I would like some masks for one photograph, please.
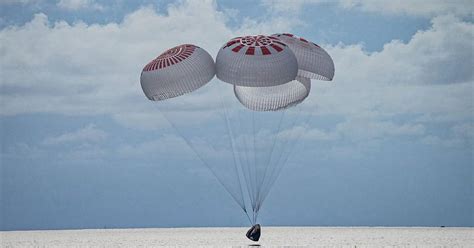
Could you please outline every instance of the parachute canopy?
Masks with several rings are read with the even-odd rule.
[[[184,44],[172,48],[166,51],[150,62],[143,68],[140,80],[142,88],[145,94],[150,100],[159,101],[179,96],[193,91],[201,87],[210,81],[215,75],[214,61],[207,51],[197,46],[190,44]]]
[[[286,44],[292,51],[295,55],[298,62],[298,76],[307,78],[330,81],[334,78],[334,64],[332,59],[326,51],[318,45],[303,38],[296,36],[292,34],[284,33],[282,34],[275,34],[271,37],[277,37]]]
[[[275,111],[287,108],[295,105],[303,101],[309,94],[311,87],[311,83],[310,79],[301,77],[296,77],[296,80],[281,85],[266,87],[250,87],[234,85],[234,91],[235,95],[242,105],[243,105],[249,109],[256,111]]]
[[[216,76],[221,80],[228,83],[240,86],[255,87],[275,86],[289,82],[295,79],[298,69],[297,61],[295,56],[291,50],[285,44],[275,37],[260,35],[252,36],[239,37],[232,39],[221,47],[216,58]]]

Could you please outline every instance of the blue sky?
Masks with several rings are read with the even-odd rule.
[[[263,225],[368,226],[473,226],[473,118],[473,4],[468,1],[369,1],[361,0],[327,1],[127,1],[61,0],[57,1],[0,1],[1,135],[1,230],[122,227],[231,226],[249,225],[246,217],[219,183],[160,115],[155,106],[144,97],[139,84],[139,75],[144,65],[167,48],[184,43],[193,43],[206,49],[214,57],[222,44],[233,37],[244,34],[290,32],[309,39],[325,48],[334,60],[336,69],[334,83],[313,81],[311,93],[303,105],[314,113],[308,124],[294,129],[303,134],[298,146],[268,197],[259,217]],[[202,95],[211,99],[215,93],[210,86]],[[215,78],[210,84],[219,84]]]

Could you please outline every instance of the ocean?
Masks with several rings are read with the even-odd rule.
[[[435,228],[413,227],[404,228],[380,227],[263,227],[260,242],[249,241],[245,236],[246,228],[231,228],[227,227],[219,228],[159,228],[137,229],[96,229],[74,230],[28,231],[14,231],[0,232],[2,247],[8,248],[13,247],[102,247],[216,247],[347,247],[447,247],[451,248],[462,247],[474,247],[474,228]]]

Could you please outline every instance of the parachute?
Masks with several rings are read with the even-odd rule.
[[[234,86],[234,91],[235,95],[242,105],[243,105],[249,109],[256,111],[276,111],[287,108],[293,105],[295,105],[303,101],[309,94],[311,87],[311,82],[309,78],[296,77],[296,79],[290,82],[281,85],[270,87],[256,87]]]
[[[254,227],[246,234],[251,240],[258,241],[260,234],[260,225],[256,224],[261,207],[293,151],[302,132],[298,131],[306,124],[310,115],[301,109],[302,103],[309,96],[311,89],[311,79],[332,80],[334,73],[334,65],[330,56],[320,46],[290,34],[276,34],[271,36],[262,35],[237,37],[228,41],[219,49],[215,63],[210,54],[196,45],[186,44],[169,49],[150,62],[143,68],[140,79],[141,86],[147,98],[153,101],[161,114],[240,207]],[[218,80],[212,80],[215,74]]]
[[[184,44],[170,49],[163,53],[145,66],[141,74],[140,82],[143,90],[148,99],[155,101],[160,101],[179,96],[193,91],[201,87],[213,78],[215,73],[214,66],[214,61],[210,55],[203,49],[194,45],[188,44]]]
[[[277,38],[269,36],[258,35],[254,36],[238,37],[231,40],[221,47],[216,58],[216,75],[218,79],[231,84],[240,86],[259,87],[263,87],[274,86],[286,83],[295,79],[298,70],[298,66],[296,58],[292,51],[283,43]]]
[[[333,61],[328,53],[318,45],[303,38],[287,33],[281,34],[275,34],[271,37],[277,37],[290,47],[296,57],[298,62],[298,76],[306,78],[330,81],[333,79],[335,70]]]

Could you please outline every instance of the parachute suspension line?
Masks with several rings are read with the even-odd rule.
[[[243,194],[241,180],[239,171],[237,167],[236,150],[235,148],[234,137],[232,130],[230,127],[230,124],[228,116],[228,108],[223,99],[222,95],[220,95],[220,97],[221,103],[225,118],[227,135],[229,136],[229,140],[232,151],[234,166],[235,173],[237,176],[237,180],[239,185],[239,189],[243,202],[243,210],[247,216],[247,217],[251,218],[248,215],[246,207],[244,195]]]
[[[293,140],[291,148],[290,146],[290,150],[287,154],[286,158],[284,158],[283,162],[279,168],[275,176],[270,182],[269,186],[262,202],[265,200],[273,185],[275,183],[279,176],[283,168],[284,168],[288,161],[291,156],[296,149],[296,145],[303,133],[304,132],[300,132],[294,140]],[[309,111],[309,113],[304,117],[302,122],[304,127],[305,125],[306,127],[313,115],[313,111]],[[298,116],[299,115],[302,109],[301,107],[299,110]]]
[[[255,213],[254,224],[255,224],[258,217],[259,211],[259,209],[257,209]]]
[[[252,202],[254,213],[256,210],[256,206],[257,188],[256,190],[258,174],[257,165],[258,167],[257,160],[257,154],[256,156],[257,150],[258,148],[256,147],[255,120],[255,111],[252,111],[252,124],[253,142],[253,146],[254,166],[253,165],[254,172],[254,185],[253,190],[255,191],[254,194],[254,198]]]
[[[236,153],[233,135],[232,131],[230,127],[228,115],[228,109],[221,95],[220,97],[221,103],[225,118],[226,128],[227,134],[229,138],[229,142],[232,150],[233,159],[234,163],[234,169],[237,175],[237,177],[239,185],[239,190],[241,194],[242,198],[243,198],[242,186],[241,183],[240,178],[240,174],[238,173],[237,164]],[[245,204],[245,199],[244,201],[244,206]]]
[[[248,214],[247,210],[244,210],[245,213],[247,218],[248,218],[250,224],[253,225],[253,223],[251,219],[249,214]]]
[[[284,140],[282,146],[281,145],[282,150],[277,157],[275,162],[275,166],[271,167],[270,173],[268,177],[266,177],[263,183],[262,188],[262,194],[263,198],[260,200],[258,208],[260,208],[263,202],[266,198],[268,194],[276,179],[281,171],[281,169],[284,165],[285,158],[284,154],[284,150],[291,150],[294,148],[294,144],[298,139],[301,134],[300,134],[295,138],[288,137]],[[302,107],[298,104],[297,109],[298,109],[288,128],[290,130],[294,128],[299,119],[301,112]],[[292,144],[292,146],[288,148],[288,144]],[[284,110],[287,111],[289,110]]]
[[[292,154],[294,153],[296,145],[294,144],[298,142],[293,142],[293,146],[290,148],[290,152],[287,153],[287,155],[282,164],[278,169],[277,173],[276,171],[276,176],[272,179],[267,190],[267,194],[263,200],[265,200],[266,197],[271,190],[271,189],[273,185],[279,177],[283,168],[284,168]],[[301,137],[301,133],[296,139],[297,141]]]
[[[244,151],[244,152],[240,151],[241,155],[239,156],[238,156],[241,163],[240,164],[240,169],[241,169],[245,184],[245,188],[246,188],[250,203],[251,206],[251,203],[252,195],[250,187],[250,178],[249,163],[246,148],[247,150],[247,145],[241,144],[240,145]],[[239,114],[237,114],[237,122],[239,126],[239,130],[241,134],[242,126],[241,121],[239,117]],[[245,134],[240,140],[244,142],[245,142]],[[249,216],[249,220],[252,225],[254,223],[250,220]],[[245,157],[242,156],[246,155],[245,156]]]
[[[256,221],[255,220],[255,210],[253,210],[252,213],[252,223],[250,224],[254,225]]]
[[[269,177],[266,179],[268,179],[265,183],[264,189],[264,194],[268,194],[268,192],[270,189],[272,184],[271,182],[275,180],[278,176],[279,168],[283,166],[285,164],[281,163],[284,161],[285,155],[288,151],[292,149],[293,145],[293,143],[296,143],[296,138],[291,137],[291,134],[290,136],[283,140],[282,150],[278,155],[276,161],[275,160],[276,165],[271,172]],[[290,123],[287,128],[291,131],[295,126],[297,122],[298,123],[301,111],[301,106],[298,106],[296,113],[294,113]]]
[[[253,193],[252,189],[253,185],[251,177],[251,173],[250,169],[251,163],[249,156],[250,158],[250,153],[248,150],[248,145],[247,138],[249,136],[245,133],[241,131],[245,128],[243,128],[243,121],[244,117],[242,115],[242,111],[237,110],[237,119],[239,123],[240,130],[243,135],[242,139],[243,143],[242,149],[244,150],[245,159],[246,163],[241,163],[243,173],[245,177],[246,181],[247,193],[248,191],[250,201],[250,203],[253,198]]]
[[[232,197],[239,206],[245,211],[245,206],[243,206],[242,202],[238,200],[238,199],[232,192],[222,181],[217,175],[210,165],[208,164],[196,150],[189,140],[184,136],[176,126],[166,115],[159,107],[158,109],[162,115],[166,120],[173,128],[176,132],[185,142],[193,151],[201,162],[210,170],[213,175],[217,180]]]
[[[250,192],[251,192],[250,198],[250,202],[252,209],[252,215],[255,209],[255,194],[254,187],[255,189],[254,180],[255,174],[253,168],[255,167],[254,152],[253,141],[252,143],[253,136],[253,132],[250,126],[250,121],[244,122],[245,117],[246,110],[244,110],[240,112],[243,114],[239,117],[242,117],[242,123],[247,123],[248,126],[244,127],[245,131],[244,139],[245,143],[244,150],[248,152],[247,155],[247,159],[248,163],[247,164],[246,169],[248,173],[250,183],[246,186],[248,187]],[[250,116],[246,116],[249,117],[250,119]]]
[[[261,204],[262,190],[262,186],[264,181],[265,181],[267,174],[268,168],[270,165],[271,159],[273,155],[274,150],[278,136],[281,127],[282,121],[286,112],[287,111],[282,111],[282,114],[280,114],[278,125],[276,132],[273,136],[273,141],[271,147],[271,149],[269,155],[268,155],[265,163],[265,167],[262,179],[259,184],[257,188],[258,188],[257,205],[257,215]]]
[[[258,214],[256,210],[254,210],[253,219],[253,224],[255,225],[257,220],[257,216]]]
[[[266,189],[268,186],[268,181],[272,181],[270,180],[275,176],[275,172],[280,164],[280,160],[282,155],[287,149],[287,140],[283,140],[280,144],[279,151],[276,155],[272,162],[272,158],[271,156],[269,163],[272,163],[269,166],[265,176],[262,181],[262,185],[260,186],[261,196],[262,196],[259,200],[259,202],[257,208],[259,210],[262,204],[264,199],[265,199]],[[278,133],[276,133],[275,136],[278,136]],[[287,111],[289,110],[285,110],[283,111]]]

